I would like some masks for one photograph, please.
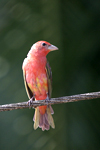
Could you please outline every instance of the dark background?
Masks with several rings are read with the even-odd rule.
[[[59,51],[49,53],[47,57],[52,69],[53,77],[53,88],[52,97],[56,97],[93,92],[100,91],[100,0],[0,0],[0,104],[7,104],[21,102],[29,100],[25,91],[22,72],[22,63],[33,43],[37,42],[39,40],[45,40],[60,48]],[[34,109],[15,110],[6,112],[0,112],[0,150],[34,150],[71,150],[96,150],[100,149],[100,99],[95,99],[93,100],[69,103],[66,104],[52,105],[55,112],[53,116],[55,121],[56,128],[48,131],[41,131],[41,129],[33,130],[33,119]]]

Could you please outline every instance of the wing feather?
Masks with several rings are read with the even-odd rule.
[[[33,93],[31,89],[26,80],[26,74],[24,68],[23,70],[23,75],[25,87],[27,94],[30,100],[33,96]]]
[[[48,62],[47,61],[46,68],[47,79],[48,85],[48,97],[51,98],[52,86],[52,74],[51,69]]]

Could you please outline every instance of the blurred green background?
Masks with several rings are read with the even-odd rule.
[[[93,92],[100,91],[100,0],[41,0],[0,0],[0,104],[15,103],[29,100],[28,99],[24,86],[22,71],[22,63],[33,43],[37,42],[39,40],[45,40],[59,47],[59,51],[49,53],[47,57],[52,69],[53,77],[53,88],[52,97],[56,97]],[[56,128],[48,131],[41,131],[41,129],[33,130],[33,119],[34,109],[15,110],[6,112],[0,112],[0,150],[12,150],[10,149],[19,150],[38,150],[100,150],[100,99],[95,99],[93,100],[85,101],[56,105],[52,105],[55,112],[53,116],[55,121]]]

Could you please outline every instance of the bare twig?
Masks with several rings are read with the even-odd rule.
[[[100,98],[100,92],[93,92],[91,93],[79,94],[77,95],[67,96],[56,98],[52,98],[48,101],[43,100],[33,101],[33,103],[29,106],[27,102],[17,103],[2,105],[0,105],[0,111],[7,111],[11,110],[20,109],[34,107],[45,105],[51,104],[49,105],[55,104],[59,104],[63,103],[74,102],[84,100],[89,100],[93,99]]]

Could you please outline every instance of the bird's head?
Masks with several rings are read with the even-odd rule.
[[[45,41],[39,41],[34,44],[32,46],[30,51],[31,55],[41,56],[45,56],[51,51],[57,50],[59,49],[55,46]]]

